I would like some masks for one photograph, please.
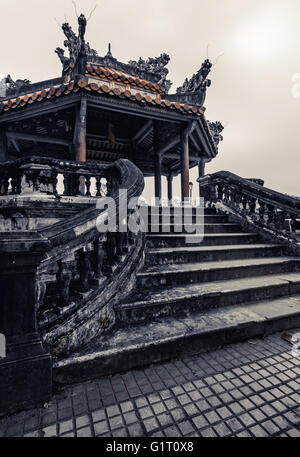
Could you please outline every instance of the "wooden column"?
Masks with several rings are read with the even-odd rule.
[[[205,163],[206,163],[204,159],[201,159],[198,164],[198,177],[200,178],[204,177],[205,173]]]
[[[6,130],[4,126],[1,126],[0,129],[0,162],[5,162],[7,159],[8,161],[7,154],[7,143]]]
[[[155,192],[155,197],[160,200],[161,200],[162,196],[162,182],[161,184],[162,176],[162,157],[159,153],[158,147],[159,143],[157,127],[157,125],[155,121],[153,121],[153,132],[154,138],[153,142],[154,156],[154,170]]]
[[[204,159],[201,159],[198,164],[198,177],[199,179],[203,177],[204,177],[205,173],[205,163],[206,163]],[[199,198],[201,195],[201,185],[199,182]]]
[[[76,109],[76,115],[73,144],[74,148],[74,157],[76,161],[82,162],[86,162],[86,127],[87,105],[87,98],[82,98],[80,102],[80,106]]]
[[[168,198],[169,202],[171,201],[173,197],[172,192],[172,185],[173,177],[173,173],[169,173],[167,178],[168,184]]]
[[[185,198],[189,198],[189,134],[191,130],[191,129],[190,125],[188,128],[182,129],[181,134],[181,196],[183,202]]]
[[[162,193],[161,176],[162,175],[161,170],[162,158],[158,155],[155,154],[154,157],[154,162],[155,174],[154,178],[155,182],[155,197],[161,200],[162,196]]]

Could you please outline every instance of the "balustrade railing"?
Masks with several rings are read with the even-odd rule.
[[[205,199],[206,206],[212,206],[219,202],[243,216],[248,218],[254,223],[265,228],[287,235],[295,232],[299,225],[298,221],[300,217],[300,200],[264,187],[253,180],[247,180],[227,171],[223,171],[198,179],[201,197]]]
[[[34,230],[0,233],[0,287],[1,295],[0,332],[6,337],[7,347],[7,357],[0,361],[0,411],[7,411],[12,407],[21,407],[44,403],[51,398],[51,375],[52,365],[50,353],[55,356],[72,351],[100,334],[114,324],[114,304],[131,292],[138,267],[143,263],[145,244],[145,235],[141,230],[121,232],[117,226],[115,231],[99,232],[98,227],[99,217],[103,223],[113,214],[118,217],[121,210],[120,206],[128,203],[129,199],[140,197],[144,187],[143,173],[127,159],[120,159],[103,170],[92,164],[93,170],[84,166],[84,174],[81,168],[82,164],[70,165],[70,173],[86,177],[93,173],[106,179],[108,195],[115,201],[115,208],[97,209],[95,205],[49,226]],[[61,171],[60,162],[54,166],[54,173]],[[30,165],[46,165],[39,160]],[[64,172],[68,166],[64,161]],[[39,168],[38,179],[42,176]]]
[[[106,195],[106,184],[105,171],[107,165],[92,163],[86,163],[48,158],[38,157],[25,158],[27,157],[10,162],[2,163],[0,167],[0,196],[17,195],[29,195],[35,193],[39,193],[57,196],[75,196],[100,197]]]

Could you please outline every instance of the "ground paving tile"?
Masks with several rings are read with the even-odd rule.
[[[300,437],[300,385],[299,381],[300,369],[300,359],[292,355],[290,344],[280,338],[280,333],[265,338],[233,344],[221,349],[203,354],[166,362],[141,369],[132,370],[128,372],[65,387],[55,394],[51,402],[43,407],[25,411],[0,419],[0,436],[49,437],[55,436],[68,437],[72,436],[83,437],[95,436],[116,437],[135,437],[139,436],[164,437],[198,436],[205,437],[264,437],[275,436]]]

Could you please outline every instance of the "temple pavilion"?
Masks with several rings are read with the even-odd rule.
[[[87,20],[82,14],[78,19],[78,35],[67,22],[61,26],[65,36],[64,46],[68,51],[68,57],[62,47],[55,50],[62,64],[62,75],[57,78],[32,84],[27,80],[13,80],[9,74],[4,80],[4,95],[0,99],[0,161],[8,161],[27,156],[45,156],[68,160],[109,163],[121,158],[128,158],[141,169],[145,177],[155,177],[155,197],[161,198],[161,175],[166,176],[168,183],[168,198],[172,199],[172,178],[181,173],[181,197],[189,197],[189,169],[198,166],[200,178],[204,173],[205,162],[210,162],[217,154],[223,128],[221,122],[210,122],[206,119],[204,104],[207,89],[212,82],[207,78],[213,66],[207,58],[198,71],[172,94],[168,94],[172,83],[167,79],[169,56],[164,53],[157,57],[123,63],[113,57],[110,44],[104,57],[98,55],[85,40]]]

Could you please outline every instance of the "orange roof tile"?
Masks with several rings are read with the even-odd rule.
[[[92,65],[87,65],[86,70],[86,74],[92,76],[98,76],[103,78],[107,78],[111,80],[114,80],[118,82],[127,84],[128,83],[139,88],[149,90],[153,92],[160,93],[165,93],[157,84],[144,80],[132,75],[127,74],[121,71],[106,67],[102,67],[98,65]]]
[[[26,106],[34,103],[41,102],[57,98],[81,91],[86,91],[100,95],[108,95],[113,96],[119,99],[126,99],[136,103],[151,105],[161,109],[174,110],[182,114],[202,115],[203,111],[193,106],[176,102],[172,102],[166,99],[152,98],[149,94],[145,96],[138,92],[134,93],[127,89],[117,88],[111,89],[108,84],[102,83],[101,80],[89,84],[84,80],[80,80],[76,83],[73,81],[68,84],[57,85],[47,89],[33,93],[20,96],[19,97],[3,101],[0,104],[0,114],[15,110],[21,109]]]

